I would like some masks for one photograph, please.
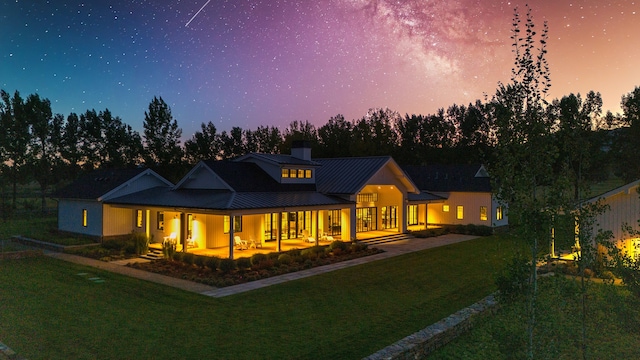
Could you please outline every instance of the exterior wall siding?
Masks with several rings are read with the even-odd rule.
[[[104,205],[103,210],[103,236],[110,236],[125,235],[131,233],[132,231],[141,232],[145,232],[144,222],[144,218],[143,219],[143,224],[142,228],[135,228],[135,209],[119,208],[108,205]],[[144,211],[143,212],[143,217],[144,217]]]
[[[447,225],[470,224],[492,226],[495,219],[495,210],[492,205],[491,193],[473,193],[451,192],[443,203],[428,204],[428,223],[431,225]],[[480,220],[480,209],[481,205],[487,207],[487,220]],[[457,206],[463,206],[463,219],[457,219]],[[442,211],[445,205],[449,206],[449,212]],[[447,194],[436,194],[446,197]]]
[[[605,203],[609,206],[609,210],[597,217],[597,222],[602,230],[608,230],[612,231],[615,240],[624,240],[630,237],[622,231],[622,225],[626,224],[630,226],[636,231],[640,230],[638,223],[640,216],[640,199],[637,191],[638,186],[632,188],[628,191],[619,193],[605,199]]]
[[[96,201],[88,200],[73,200],[61,199],[58,204],[58,225],[60,230],[86,235],[99,237],[103,237],[102,228],[102,204]],[[82,225],[83,208],[87,210],[87,227]]]

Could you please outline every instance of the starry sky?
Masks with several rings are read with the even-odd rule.
[[[144,114],[154,96],[160,96],[169,104],[186,140],[204,123],[212,121],[220,132],[235,126],[255,130],[259,125],[286,128],[293,120],[306,121],[322,127],[331,117],[341,113],[348,120],[362,118],[370,108],[389,108],[402,114],[430,114],[454,104],[466,104],[493,94],[499,81],[508,82],[513,59],[510,34],[514,9],[517,5],[524,18],[526,1],[466,0],[134,0],[126,1],[0,0],[0,88],[11,93],[18,90],[25,97],[33,92],[51,100],[54,114],[108,109],[141,133]],[[552,78],[551,98],[594,90],[602,93],[605,110],[620,112],[620,97],[640,85],[640,0],[529,0],[537,28],[546,20],[549,26],[548,57]]]

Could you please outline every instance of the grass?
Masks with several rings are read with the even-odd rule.
[[[8,239],[16,235],[21,235],[30,238],[67,246],[68,245],[78,245],[94,243],[95,240],[79,235],[64,234],[57,231],[57,216],[43,216],[39,214],[37,216],[31,217],[24,215],[15,217],[4,221],[0,220],[0,239]]]
[[[216,299],[44,257],[0,262],[0,339],[21,355],[30,359],[47,358],[140,358],[295,359],[362,358],[480,299],[495,290],[493,276],[514,250],[514,245],[507,238],[491,236],[453,245],[413,253],[256,290],[224,298]],[[101,283],[90,281],[89,276],[106,280]]]
[[[623,287],[601,284],[591,284],[588,294],[587,307],[587,359],[640,359],[640,334],[636,331],[640,325],[640,300],[632,296]],[[542,359],[572,359],[583,358],[581,346],[581,314],[579,282],[562,276],[541,279],[536,313],[537,323],[534,333],[534,357]],[[468,332],[429,357],[437,360],[448,359],[527,359],[526,351],[528,342],[526,326],[525,299],[504,306],[497,315],[486,319]]]

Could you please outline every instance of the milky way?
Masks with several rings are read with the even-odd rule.
[[[510,41],[511,20],[516,6],[524,13],[524,1],[501,2],[489,0],[413,1],[362,0],[274,1],[184,1],[41,1],[1,0],[0,5],[0,87],[8,92],[36,93],[51,100],[54,112],[63,114],[108,109],[140,131],[145,112],[153,96],[162,96],[172,108],[173,114],[188,138],[203,122],[211,121],[222,131],[235,126],[253,130],[260,125],[286,126],[294,120],[307,120],[318,126],[339,113],[350,119],[363,117],[369,108],[386,107],[401,113],[429,114],[455,103],[464,104],[492,95],[499,81],[508,81],[512,60]],[[559,97],[574,92],[601,91],[605,108],[619,112],[620,97],[640,84],[637,60],[640,50],[640,6],[633,1],[582,1],[540,0],[531,5],[535,21],[540,27],[545,20],[549,25],[549,60],[552,80],[551,97]]]

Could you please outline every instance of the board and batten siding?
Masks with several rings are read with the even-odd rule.
[[[58,225],[60,230],[92,236],[102,237],[102,217],[103,211],[101,202],[93,200],[67,200],[58,202]],[[83,210],[87,209],[87,227],[83,226]]]
[[[613,234],[613,240],[624,240],[630,237],[622,231],[622,225],[626,224],[630,226],[636,231],[640,230],[638,223],[640,216],[640,198],[638,192],[638,185],[634,186],[604,198],[604,202],[609,206],[609,210],[601,214],[597,218],[597,223],[602,230],[610,230]]]
[[[110,205],[104,205],[103,212],[103,236],[112,236],[125,235],[131,233],[135,228],[135,210],[133,209],[114,207]],[[144,231],[145,227],[144,226],[137,231]],[[143,210],[143,217],[145,212]],[[145,220],[144,218],[143,225]]]

